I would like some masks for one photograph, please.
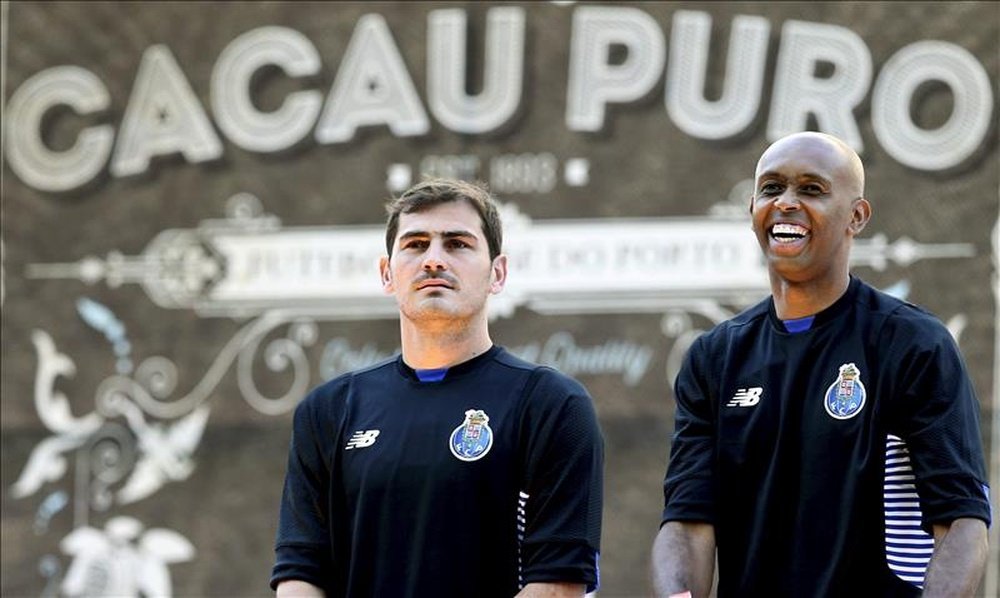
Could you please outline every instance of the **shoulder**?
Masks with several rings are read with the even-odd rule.
[[[516,356],[503,347],[499,347],[493,357],[494,363],[506,368],[516,371],[525,372],[529,373],[540,367],[539,365]]]
[[[517,400],[520,404],[520,410],[527,422],[535,422],[563,418],[565,424],[578,419],[589,422],[589,427],[596,427],[596,413],[592,398],[583,384],[574,378],[550,366],[533,363],[517,357],[502,348],[495,357],[495,363],[511,372],[517,372],[516,380],[511,380],[512,388],[519,388]]]
[[[729,319],[719,323],[699,336],[692,345],[690,352],[697,355],[718,350],[742,338],[749,337],[755,337],[760,334],[761,327],[767,327],[771,301],[770,295],[762,300]]]
[[[527,361],[512,354],[505,349],[501,349],[496,355],[495,360],[498,364],[520,374],[526,378],[527,390],[531,392],[543,391],[547,393],[553,393],[565,395],[576,395],[589,396],[584,386],[577,380],[552,367]]]
[[[303,399],[296,408],[296,417],[307,415],[314,419],[330,417],[334,417],[343,410],[346,399],[357,387],[362,387],[373,384],[380,385],[389,377],[399,375],[395,366],[397,358],[393,357],[364,368],[345,373],[320,384],[312,389]]]
[[[867,312],[872,321],[877,342],[881,345],[903,345],[914,348],[934,348],[942,345],[951,346],[953,342],[951,334],[945,325],[934,314],[922,307],[890,295],[862,282],[856,301],[856,307]]]

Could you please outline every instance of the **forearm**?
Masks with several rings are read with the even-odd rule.
[[[306,582],[298,580],[287,580],[280,582],[276,590],[276,598],[325,598],[325,594],[323,590],[318,587]]]
[[[689,591],[694,598],[701,598],[710,594],[714,577],[715,555],[715,540],[714,527],[707,523],[683,522],[672,521],[663,525],[654,542],[652,557],[652,567],[653,587],[655,596],[662,597]]]
[[[582,598],[585,594],[585,584],[557,582],[548,582],[546,583],[528,583],[516,596],[516,598]]]
[[[988,553],[986,524],[978,519],[963,518],[957,519],[947,526],[934,526],[935,548],[925,576],[924,596],[936,598],[941,597],[961,597],[974,596],[983,574]]]

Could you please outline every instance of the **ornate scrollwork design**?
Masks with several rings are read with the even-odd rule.
[[[309,387],[311,368],[304,347],[314,345],[318,338],[317,326],[313,321],[287,312],[267,312],[261,317],[250,322],[238,331],[220,352],[201,380],[185,395],[170,399],[177,387],[178,375],[176,365],[166,357],[154,356],[143,360],[132,377],[116,375],[107,378],[98,386],[96,400],[99,411],[106,416],[121,413],[118,408],[123,400],[129,400],[151,416],[162,419],[175,419],[191,412],[206,401],[235,360],[238,385],[246,402],[259,412],[269,415],[279,415],[292,409]],[[271,340],[264,345],[263,352],[264,363],[271,372],[291,371],[293,377],[289,389],[277,398],[267,397],[258,389],[253,376],[254,359],[268,333],[281,325],[291,322],[286,336]]]
[[[137,454],[136,438],[123,426],[111,421],[100,428],[77,454],[77,483],[85,486],[77,497],[87,497],[90,507],[99,511],[107,511],[115,501],[111,487],[123,479],[133,468],[136,462]]]
[[[279,415],[292,409],[308,389],[310,378],[310,366],[303,347],[313,345],[319,336],[315,323],[301,319],[291,324],[287,337],[271,340],[264,349],[264,362],[271,371],[280,372],[291,369],[293,376],[292,384],[286,393],[276,398],[265,397],[257,388],[253,380],[253,359],[264,335],[254,336],[247,346],[240,354],[238,368],[238,383],[244,398],[255,410],[268,415]]]
[[[137,369],[134,376],[135,380],[145,388],[154,399],[161,400],[167,398],[176,388],[178,378],[176,365],[170,360],[161,356],[154,356],[143,361]]]

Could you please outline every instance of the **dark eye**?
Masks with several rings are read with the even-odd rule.
[[[820,195],[824,192],[822,188],[815,184],[806,184],[801,187],[801,191],[806,194],[811,195]]]
[[[426,248],[428,244],[427,240],[419,239],[410,239],[403,243],[402,246],[403,249],[420,250]]]
[[[759,194],[767,196],[771,195],[780,194],[784,187],[776,183],[765,183],[760,187]]]
[[[448,247],[455,249],[462,249],[470,247],[468,243],[460,239],[453,238],[448,240]]]

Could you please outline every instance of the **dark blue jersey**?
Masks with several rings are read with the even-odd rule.
[[[304,580],[326,590],[328,596],[513,596],[525,583],[560,581],[596,585],[602,502],[603,443],[590,396],[580,384],[552,369],[528,363],[495,346],[490,351],[449,369],[440,382],[421,382],[400,358],[337,378],[317,388],[297,407],[279,522],[272,586],[285,579]]]
[[[702,335],[692,346],[676,382],[676,426],[664,488],[665,502],[663,521],[702,521],[714,523],[718,548],[720,596],[917,596],[922,573],[913,564],[930,556],[929,526],[962,517],[990,518],[976,397],[959,352],[946,328],[926,311],[877,291],[852,276],[847,293],[816,316],[809,331],[792,334],[779,322],[770,298]]]

